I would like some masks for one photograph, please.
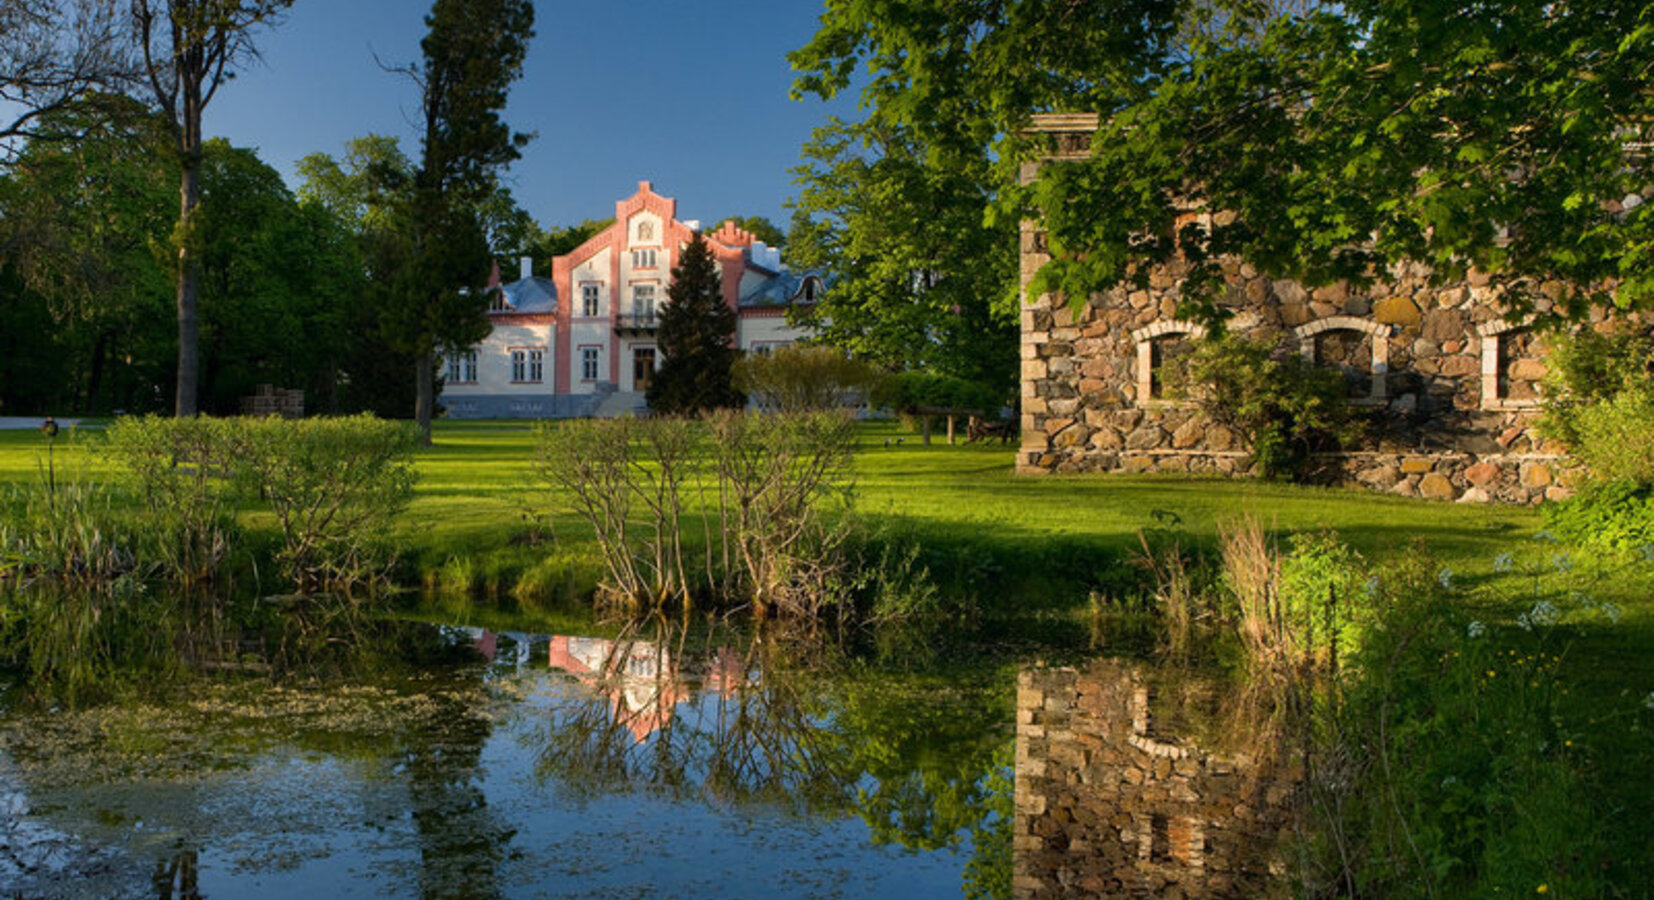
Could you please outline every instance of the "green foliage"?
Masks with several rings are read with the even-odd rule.
[[[232,420],[205,418],[172,419],[150,416],[120,418],[108,431],[108,449],[125,470],[133,493],[137,496],[142,538],[140,557],[159,566],[167,578],[187,583],[212,581],[238,537],[234,478],[239,461]]]
[[[0,267],[0,407],[12,413],[159,409],[166,404],[154,387],[170,380],[177,345],[168,293],[172,274],[164,252],[179,202],[175,174],[168,164],[165,125],[137,103],[121,98],[97,96],[42,117],[40,128],[75,140],[31,141],[0,179],[0,243],[6,247]]]
[[[421,43],[422,61],[402,70],[420,90],[421,153],[418,167],[393,201],[394,225],[386,231],[378,308],[382,334],[391,346],[412,360],[416,369],[414,414],[427,444],[434,407],[434,355],[471,347],[487,335],[486,294],[481,290],[491,270],[492,258],[483,213],[498,193],[497,172],[517,159],[531,136],[514,132],[501,118],[511,84],[519,78],[533,33],[534,9],[529,0],[435,0],[426,20],[428,31]]]
[[[1645,398],[1654,388],[1654,335],[1627,329],[1606,333],[1589,328],[1553,336],[1547,362],[1545,390],[1545,413],[1540,425],[1547,435],[1562,441],[1575,453],[1595,451],[1582,432],[1584,419],[1596,405],[1613,402],[1621,392],[1628,391]],[[1609,423],[1597,422],[1598,429]]]
[[[1088,156],[1055,166],[1028,192],[1010,192],[1004,219],[1043,210],[1055,259],[1033,287],[1083,299],[1181,251],[1197,270],[1187,295],[1218,283],[1218,260],[1233,253],[1274,274],[1310,282],[1369,278],[1397,259],[1425,260],[1449,278],[1471,266],[1521,279],[1559,278],[1582,286],[1619,278],[1618,301],[1641,305],[1654,285],[1648,264],[1654,213],[1646,204],[1625,211],[1619,201],[1645,188],[1643,165],[1628,162],[1626,122],[1647,122],[1653,99],[1641,88],[1654,53],[1654,24],[1645,4],[1594,0],[1557,7],[1527,0],[1311,3],[1103,0],[1062,3],[969,4],[916,0],[896,5],[830,2],[813,41],[790,57],[801,74],[794,89],[829,96],[856,83],[877,127],[910,129],[933,155],[947,161],[993,149],[1005,167],[1000,183],[1012,184],[1012,166],[1051,147],[1023,129],[1031,114],[1044,111],[1096,113],[1103,119]],[[1191,200],[1235,215],[1180,229],[1180,214]]]
[[[873,405],[905,413],[913,413],[925,408],[977,411],[988,416],[995,416],[1005,403],[1004,392],[977,382],[925,372],[905,372],[884,378],[875,384],[871,399]]]
[[[1547,525],[1559,536],[1576,543],[1612,551],[1633,550],[1654,543],[1654,457],[1648,450],[1654,443],[1654,337],[1644,331],[1623,330],[1611,333],[1583,329],[1555,340],[1549,363],[1544,416],[1539,424],[1546,435],[1565,442],[1573,458],[1583,465],[1585,478],[1572,499],[1545,505]]]
[[[352,418],[317,418],[294,421],[273,418],[241,420],[234,429],[235,467],[247,486],[268,504],[281,530],[282,545],[277,558],[283,573],[301,594],[319,590],[340,590],[385,580],[396,556],[389,531],[412,497],[415,477],[412,467],[414,433],[409,425],[360,416]]]
[[[780,348],[768,354],[747,354],[735,362],[732,373],[734,387],[756,402],[761,409],[785,412],[815,411],[859,405],[876,376],[866,363],[851,358],[837,348],[822,346],[792,346]]]
[[[795,311],[815,329],[819,340],[889,371],[927,368],[957,377],[1010,388],[1016,377],[1016,228],[1014,220],[983,221],[996,181],[984,156],[964,160],[956,167],[934,156],[907,130],[834,120],[817,130],[804,150],[806,164],[794,172],[803,189],[795,202],[788,247],[790,261],[796,268],[832,273],[832,286],[813,306]]]
[[[646,393],[648,405],[655,412],[670,415],[691,415],[741,405],[745,400],[733,386],[732,371],[737,352],[732,348],[737,324],[736,314],[723,297],[721,275],[709,248],[701,235],[697,233],[681,253],[679,264],[672,270],[667,304],[660,314],[657,347],[664,358]]]
[[[1649,481],[1615,480],[1592,480],[1581,486],[1574,496],[1564,501],[1546,504],[1543,508],[1546,525],[1558,538],[1580,545],[1615,552],[1640,551],[1654,546],[1654,486]]]
[[[1197,402],[1205,416],[1237,433],[1251,448],[1255,465],[1265,477],[1304,480],[1311,476],[1311,453],[1334,449],[1353,427],[1344,380],[1338,372],[1320,368],[1271,342],[1226,334],[1202,342],[1186,359],[1182,372],[1172,374],[1174,392]]]
[[[136,548],[140,542],[126,509],[129,499],[110,488],[78,477],[65,477],[53,484],[45,480],[25,486],[11,485],[0,495],[0,584],[46,578],[61,582],[97,584],[115,581],[137,570]]]
[[[1313,755],[1310,779],[1313,841],[1308,849],[1308,888],[1352,895],[1517,896],[1539,892],[1571,897],[1599,896],[1605,855],[1602,813],[1590,803],[1577,736],[1560,727],[1568,689],[1558,672],[1562,656],[1550,643],[1548,629],[1500,629],[1472,620],[1446,587],[1452,580],[1418,553],[1382,569],[1373,582],[1372,618],[1353,654]]]

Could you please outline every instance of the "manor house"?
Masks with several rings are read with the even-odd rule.
[[[1433,284],[1426,266],[1395,265],[1386,278],[1362,288],[1341,283],[1312,290],[1231,259],[1223,265],[1230,331],[1277,341],[1282,350],[1345,371],[1352,401],[1370,412],[1367,443],[1317,458],[1323,479],[1406,495],[1448,500],[1530,502],[1567,495],[1561,448],[1535,432],[1546,366],[1543,343],[1526,320],[1510,315],[1499,282],[1474,270],[1460,283]],[[1027,296],[1027,285],[1047,257],[1038,223],[1028,222],[1021,233],[1021,436],[1018,470],[1025,473],[1088,471],[1246,473],[1250,453],[1237,436],[1166,392],[1163,376],[1167,363],[1205,335],[1204,325],[1177,316],[1181,275],[1175,264],[1155,270],[1144,288],[1122,286],[1092,295],[1076,312],[1063,297]],[[1085,115],[1037,116],[1032,130],[1053,135],[1057,160],[1086,157],[1098,119]],[[1567,293],[1568,285],[1544,283],[1535,309],[1543,316]],[[1605,328],[1610,313],[1594,309],[1589,325]],[[1038,164],[1029,164],[1022,177],[1037,178]]]
[[[633,195],[616,203],[615,222],[569,253],[553,258],[551,279],[532,275],[531,259],[522,260],[520,279],[495,288],[488,313],[492,326],[489,336],[475,349],[448,354],[441,401],[452,418],[552,418],[620,415],[644,411],[644,394],[661,361],[655,338],[672,271],[700,223],[677,219],[675,200],[657,194],[645,180]],[[796,342],[808,332],[787,322],[786,312],[791,305],[814,303],[823,280],[815,273],[793,273],[781,260],[781,253],[728,221],[716,232],[704,236],[721,272],[724,300],[738,313],[737,347],[744,352],[764,353]]]

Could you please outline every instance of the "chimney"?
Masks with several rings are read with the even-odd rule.
[[[533,273],[533,262],[531,256],[522,256],[520,259],[520,275],[521,279],[526,280],[532,277]]]

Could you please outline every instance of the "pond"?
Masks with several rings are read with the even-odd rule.
[[[1032,642],[897,635],[861,642],[695,622],[607,623],[573,620],[553,634],[407,621],[357,622],[347,639],[214,641],[212,653],[191,647],[188,666],[138,672],[94,702],[52,704],[14,680],[0,701],[0,895],[28,897],[780,897],[1064,896],[1178,889],[1186,896],[1252,896],[1276,886],[1291,774],[1288,762],[1257,748],[1256,710],[1237,712],[1230,690],[1134,659],[1089,658],[1084,636],[1048,631]]]

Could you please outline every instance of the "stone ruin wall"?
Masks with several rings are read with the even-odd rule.
[[[1273,747],[1253,747],[1243,752],[1215,752],[1185,737],[1165,734],[1151,712],[1151,697],[1158,688],[1136,665],[1099,660],[1086,669],[1032,669],[1020,674],[1017,707],[1015,806],[1013,820],[1013,895],[1024,900],[1079,896],[1137,897],[1182,900],[1291,896],[1283,855],[1294,823],[1301,771]],[[1199,690],[1177,700],[1199,700]]]
[[[1504,287],[1474,270],[1462,283],[1434,284],[1424,265],[1397,265],[1385,280],[1360,288],[1343,283],[1311,290],[1230,259],[1222,264],[1226,289],[1219,303],[1234,314],[1227,327],[1239,335],[1266,338],[1321,364],[1342,368],[1349,377],[1352,399],[1369,421],[1367,445],[1319,457],[1323,480],[1402,495],[1447,500],[1531,503],[1568,496],[1574,475],[1565,465],[1564,448],[1536,434],[1545,347],[1524,321],[1505,318]],[[1206,334],[1198,323],[1177,318],[1182,276],[1175,264],[1155,270],[1143,288],[1124,286],[1092,295],[1076,312],[1062,297],[1026,297],[1026,286],[1048,258],[1037,223],[1025,223],[1021,235],[1021,268],[1025,299],[1021,314],[1021,445],[1017,470],[1024,473],[1104,471],[1250,474],[1248,447],[1232,432],[1206,419],[1190,404],[1165,398],[1159,378],[1164,360]],[[1075,117],[1055,117],[1043,130],[1057,132],[1058,159],[1083,156],[1087,142],[1070,130],[1086,126]],[[1553,281],[1540,286],[1534,312],[1544,315],[1567,295],[1569,286]],[[1610,317],[1600,309],[1591,313],[1591,324],[1605,327]],[[1038,172],[1032,165],[1024,169],[1025,180]]]

